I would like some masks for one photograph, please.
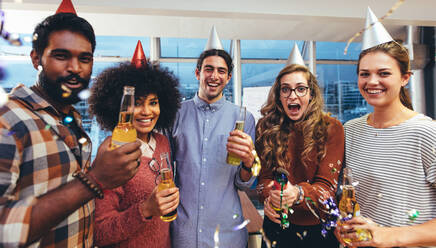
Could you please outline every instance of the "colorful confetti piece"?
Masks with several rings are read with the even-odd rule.
[[[234,214],[233,217],[233,219],[235,219],[239,217],[239,214]]]
[[[90,94],[91,94],[89,89],[84,89],[86,90],[82,90],[78,95],[78,96],[81,100],[85,100],[89,98]]]
[[[78,141],[79,143],[83,145],[83,144],[87,143],[87,139],[85,137],[81,137]]]
[[[66,116],[63,121],[63,123],[67,125],[71,123],[73,121],[73,117],[69,116]]]
[[[220,224],[218,224],[215,231],[214,236],[214,248],[219,248],[219,236]]]
[[[413,221],[417,219],[420,213],[416,209],[412,209],[407,212],[409,220]]]
[[[240,230],[244,228],[250,221],[251,220],[247,219],[245,220],[240,224],[234,227],[233,230],[234,231]]]
[[[7,102],[9,98],[7,93],[6,93],[2,87],[0,87],[0,107],[2,107]]]

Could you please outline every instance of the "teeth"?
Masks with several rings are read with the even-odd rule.
[[[151,119],[145,119],[143,120],[138,120],[136,121],[146,123],[151,122]]]
[[[216,87],[220,84],[209,83],[208,86]]]
[[[382,92],[382,90],[372,90],[368,89],[367,92],[371,94],[378,94]]]

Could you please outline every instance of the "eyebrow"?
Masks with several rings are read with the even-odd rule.
[[[214,69],[217,68],[219,70],[226,70],[227,72],[228,69],[224,67],[215,67],[211,65],[204,65],[204,68],[210,68]]]
[[[297,88],[299,86],[307,86],[308,88],[308,84],[306,84],[303,82],[297,82],[296,84]],[[283,85],[289,86],[292,85],[286,82],[280,84]]]
[[[70,51],[66,49],[58,48],[59,49],[55,49],[51,50],[50,54],[57,53],[66,53],[71,54],[71,52]],[[89,56],[93,57],[93,53],[87,52],[83,52],[79,54],[81,55],[79,56]]]

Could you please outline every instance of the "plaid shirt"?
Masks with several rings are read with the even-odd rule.
[[[90,163],[91,141],[82,129],[82,136],[88,141],[83,144],[81,149],[74,134],[67,126],[63,124],[61,115],[46,101],[24,85],[19,85],[11,92],[9,101],[0,110],[0,247],[14,247],[24,244],[28,238],[32,206],[39,200],[36,198],[74,179],[71,175],[76,171],[89,169]],[[43,238],[31,246],[35,247],[92,247],[93,239],[94,201],[92,200],[78,209],[42,237]],[[74,111],[74,117],[81,128],[81,121],[79,113]]]

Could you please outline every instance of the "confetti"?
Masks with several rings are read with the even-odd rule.
[[[63,121],[63,123],[67,125],[71,123],[73,121],[73,117],[69,116],[66,116]]]
[[[78,141],[79,143],[83,145],[83,144],[87,143],[87,139],[85,137],[81,137]]]
[[[61,86],[62,90],[64,90],[63,94],[62,92],[62,97],[65,98],[69,97],[70,96],[72,91],[66,86],[62,84]]]
[[[89,98],[90,94],[91,94],[89,89],[84,89],[86,90],[82,90],[78,95],[78,96],[81,100],[85,100]]]
[[[218,224],[215,231],[214,236],[214,248],[219,248],[219,236],[220,224]]]
[[[276,247],[277,243],[277,241],[273,241],[272,243],[272,247]]]
[[[8,100],[8,96],[7,94],[1,86],[0,89],[0,107],[2,107]]]
[[[420,213],[416,209],[412,209],[407,212],[409,220],[413,221],[417,219]]]
[[[15,134],[15,132],[13,131],[9,131],[7,134],[7,136],[10,136]]]
[[[38,35],[39,34],[35,33],[32,38],[34,41],[38,39]]]
[[[233,219],[235,219],[239,217],[239,214],[234,214],[233,217]]]
[[[331,168],[335,165],[333,163],[329,163],[329,167]]]
[[[296,232],[296,235],[301,239],[299,240],[303,240],[303,236],[298,232]]]
[[[337,169],[336,168],[332,168],[331,172],[332,170],[332,173],[336,173],[337,171]]]
[[[248,218],[247,220],[245,220],[240,224],[234,227],[233,230],[234,231],[240,230],[244,228],[250,221]]]
[[[383,196],[382,192],[381,194],[380,192],[377,196],[378,198],[382,198]]]
[[[48,130],[52,127],[51,126],[47,124],[44,129],[47,130]]]

